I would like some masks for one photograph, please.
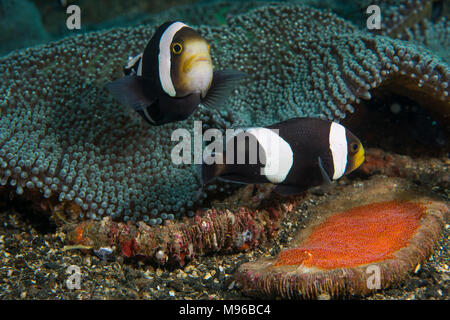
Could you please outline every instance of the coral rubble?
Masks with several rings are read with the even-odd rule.
[[[131,257],[153,262],[161,265],[182,266],[197,256],[209,253],[228,253],[253,248],[262,242],[277,235],[279,221],[284,215],[282,209],[271,208],[267,210],[258,210],[254,211],[243,207],[238,211],[233,213],[229,210],[221,211],[214,209],[203,211],[198,211],[192,219],[175,222],[167,222],[164,226],[152,227],[142,222],[136,224],[115,222],[109,217],[103,218],[100,222],[89,220],[76,225],[65,225],[65,230],[68,234],[70,243],[73,243],[75,248],[86,248],[96,250],[100,248],[110,248],[116,256]]]

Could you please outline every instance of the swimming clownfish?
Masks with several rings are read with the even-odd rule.
[[[194,30],[181,22],[166,22],[159,27],[148,43],[143,53],[130,59],[124,69],[125,76],[106,85],[106,87],[115,98],[123,104],[134,109],[151,125],[159,125],[170,122],[184,120],[192,114],[200,103],[207,106],[216,106],[228,97],[235,84],[240,80],[245,77],[244,73],[229,70],[219,71],[214,71],[208,42]]]
[[[360,140],[343,126],[335,122],[314,118],[295,118],[266,127],[251,128],[238,132],[227,140],[225,151],[212,153],[201,166],[201,179],[203,184],[207,183],[216,178],[226,181],[251,184],[262,183],[272,183],[277,185],[274,191],[281,195],[286,196],[299,193],[313,186],[326,185],[358,168],[364,162],[364,150]],[[214,160],[221,159],[223,164],[212,163],[214,155]],[[250,142],[241,143],[245,139]],[[226,155],[231,151],[231,157]],[[254,157],[252,162],[252,152]]]

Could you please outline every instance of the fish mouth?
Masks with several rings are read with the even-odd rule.
[[[201,57],[197,59],[196,58],[194,62],[210,62],[210,59],[206,57]]]
[[[206,63],[204,62],[211,64],[211,58],[207,56],[201,55],[192,55],[192,56],[188,58],[184,64],[183,71],[186,72],[190,71],[194,65],[194,64],[199,63]]]

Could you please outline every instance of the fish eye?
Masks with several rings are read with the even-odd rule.
[[[358,144],[356,143],[352,143],[351,148],[352,151],[355,152],[358,150]]]
[[[182,52],[183,48],[181,44],[179,43],[173,43],[172,45],[172,49],[173,53],[178,55],[179,54]]]

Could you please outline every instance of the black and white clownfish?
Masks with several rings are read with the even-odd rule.
[[[159,27],[148,43],[143,53],[129,59],[124,71],[125,76],[106,85],[106,87],[115,98],[123,104],[134,109],[151,125],[159,125],[170,122],[184,120],[192,114],[200,103],[210,107],[218,105],[227,98],[237,82],[247,75],[244,73],[230,70],[214,71],[210,54],[210,47],[206,39],[182,22],[166,22]]]
[[[326,185],[358,168],[364,162],[364,150],[360,140],[343,126],[335,122],[314,118],[295,118],[266,127],[250,128],[239,132],[231,137],[225,142],[226,147],[224,152],[212,152],[210,156],[205,158],[200,168],[202,184],[208,183],[215,178],[226,181],[251,184],[264,183],[272,183],[278,186],[273,190],[281,195],[286,196],[299,193],[311,187]],[[252,147],[251,140],[257,143]],[[217,163],[213,163],[213,156]],[[243,143],[237,141],[248,141]],[[258,155],[254,157],[255,151]]]

